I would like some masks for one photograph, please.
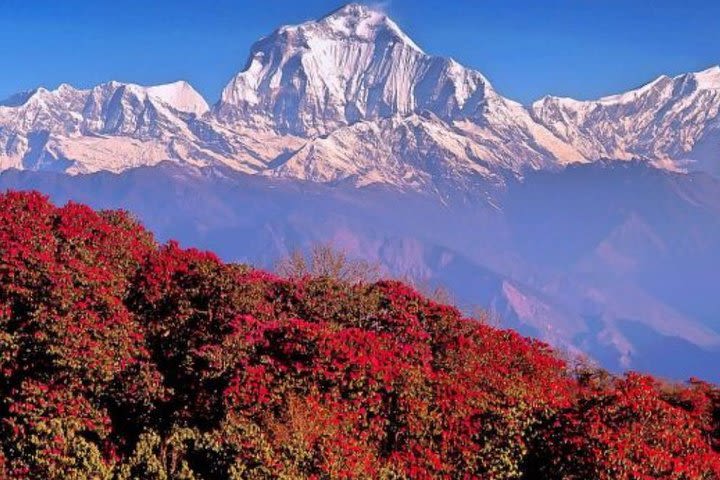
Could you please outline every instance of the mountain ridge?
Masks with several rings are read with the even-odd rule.
[[[521,178],[525,171],[552,169],[609,158],[623,160],[638,159],[667,170],[720,172],[720,67],[674,77],[662,76],[638,89],[589,101],[547,96],[527,106],[499,95],[484,75],[449,58],[427,54],[380,9],[351,3],[317,20],[279,28],[253,44],[245,68],[232,78],[215,104],[211,105],[185,81],[146,87],[112,81],[83,91],[62,83],[55,91],[42,88],[14,96],[0,104],[0,169],[12,168],[61,171],[78,174],[155,165],[166,160],[193,166],[226,166],[242,172],[321,182],[353,181],[360,187],[380,182],[402,189],[450,195],[455,191],[476,193],[491,185],[502,185],[507,175]]]

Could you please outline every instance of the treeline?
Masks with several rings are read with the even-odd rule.
[[[455,308],[432,301],[399,281],[364,281],[366,270],[336,268],[310,276],[298,257],[286,264],[290,278],[282,278],[240,265],[224,264],[211,253],[181,249],[174,243],[159,246],[148,232],[122,212],[97,212],[76,203],[57,208],[37,193],[10,193],[0,196],[0,479],[333,479],[514,478],[537,479],[714,479],[720,477],[720,391],[698,380],[684,385],[669,385],[636,373],[617,378],[593,369],[572,369],[546,345],[462,316]]]

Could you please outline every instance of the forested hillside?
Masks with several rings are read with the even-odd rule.
[[[122,212],[96,212],[77,203],[58,208],[37,193],[6,193],[0,201],[0,479],[172,479],[341,478],[712,479],[720,477],[720,390],[698,380],[679,386],[634,373],[619,378],[589,367],[570,366],[546,345],[462,316],[455,308],[428,300],[406,285],[395,281],[355,282],[327,277],[282,278],[241,265],[224,264],[214,254],[181,248],[175,243],[159,245],[148,231]]]

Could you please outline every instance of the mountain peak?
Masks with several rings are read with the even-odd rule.
[[[325,17],[334,16],[362,16],[372,12],[383,13],[379,8],[374,7],[364,4],[356,2],[351,2],[333,11]]]
[[[334,11],[315,22],[309,22],[303,25],[308,26],[312,24],[321,25],[337,36],[345,36],[351,38],[369,40],[373,39],[381,32],[388,33],[398,40],[418,51],[423,51],[409,36],[405,34],[393,20],[388,17],[386,13],[379,8],[357,3],[350,3]]]
[[[102,95],[110,95],[121,89],[128,94],[133,95],[141,99],[148,98],[152,100],[160,102],[180,112],[189,113],[201,116],[209,110],[209,106],[204,98],[186,81],[177,81],[171,83],[147,86],[131,83],[126,83],[113,80],[97,86],[94,90]]]
[[[710,90],[720,90],[720,65],[716,65],[705,70],[692,74],[694,78],[697,83],[699,89]]]
[[[443,118],[449,118],[453,115],[467,117],[482,112],[487,93],[491,88],[485,78],[478,72],[464,68],[453,60],[427,55],[381,10],[353,2],[317,20],[284,27],[255,43],[245,69],[233,78],[223,91],[221,99],[213,110],[225,124],[243,123],[301,136],[325,135],[339,127],[365,120],[403,116],[428,110]]]
[[[0,100],[0,107],[19,108],[29,103],[38,102],[51,101],[55,98],[63,98],[72,95],[76,95],[83,92],[66,83],[62,83],[56,88],[51,90],[41,86],[31,90],[17,93],[3,100]]]
[[[385,15],[381,9],[364,4],[358,3],[349,3],[335,10],[320,18],[318,21],[322,21],[328,19],[340,19],[345,18],[358,20],[371,18],[378,19],[384,17]]]
[[[146,90],[148,95],[161,101],[180,111],[191,113],[200,116],[209,111],[209,106],[206,101],[188,82],[180,80],[175,82],[148,87]]]

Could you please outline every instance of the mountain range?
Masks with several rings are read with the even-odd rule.
[[[214,249],[228,259],[269,264],[292,249],[330,240],[355,255],[380,261],[388,271],[448,285],[461,305],[490,308],[512,326],[575,352],[582,351],[612,369],[639,368],[678,378],[693,373],[719,379],[712,366],[720,357],[720,308],[712,289],[720,280],[720,139],[720,66],[675,77],[663,76],[633,91],[589,101],[547,96],[528,106],[503,97],[482,74],[453,60],[428,54],[380,10],[352,3],[316,21],[280,28],[253,45],[246,65],[227,85],[213,106],[185,81],[149,87],[111,82],[84,90],[65,85],[18,94],[0,103],[0,187],[43,190],[58,201],[76,199],[97,207],[130,209],[162,238],[180,238],[184,243]]]
[[[165,160],[196,166],[226,166],[242,172],[323,182],[351,179],[359,185],[378,183],[426,191],[434,187],[472,185],[471,179],[498,181],[506,172],[520,176],[523,171],[558,168],[573,162],[585,163],[602,159],[640,159],[665,169],[718,172],[717,146],[720,142],[720,66],[674,78],[662,77],[638,89],[590,102],[548,96],[527,107],[501,96],[480,72],[464,67],[452,59],[427,54],[381,11],[352,3],[319,20],[280,28],[253,45],[245,68],[232,79],[212,108],[186,81],[149,87],[111,82],[83,91],[64,84],[52,91],[42,88],[14,96],[0,103],[0,168],[62,171],[73,174],[103,171],[119,172],[139,166],[151,166]]]

